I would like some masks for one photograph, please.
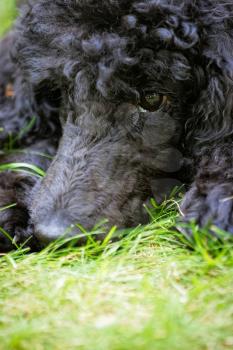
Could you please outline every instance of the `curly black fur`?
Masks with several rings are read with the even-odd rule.
[[[47,141],[57,140],[59,133],[58,118],[61,122],[63,135],[56,156],[49,169],[45,179],[35,187],[30,205],[30,220],[38,240],[47,242],[64,233],[65,228],[77,222],[89,229],[101,218],[108,218],[110,225],[116,224],[120,227],[132,226],[145,220],[141,204],[168,178],[174,178],[182,163],[180,151],[194,163],[188,170],[188,183],[194,181],[186,195],[182,207],[186,220],[195,219],[201,226],[211,221],[222,229],[233,232],[232,193],[233,168],[232,164],[233,58],[233,4],[226,0],[99,0],[39,0],[25,7],[17,24],[15,32],[5,40],[11,40],[13,61],[1,73],[4,82],[13,80],[15,87],[15,98],[10,102],[2,102],[1,122],[5,125],[6,135],[11,129],[15,133],[32,114],[37,116],[37,128],[23,141],[31,145],[43,136]],[[138,108],[144,95],[149,91],[165,96],[169,100],[156,112],[141,113]],[[72,227],[69,234],[74,234],[76,230]]]

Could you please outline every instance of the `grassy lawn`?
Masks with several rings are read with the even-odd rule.
[[[98,243],[91,240],[85,247],[77,248],[71,245],[65,248],[56,243],[40,253],[27,255],[23,250],[3,256],[0,260],[0,349],[69,349],[108,350],[169,350],[204,349],[208,350],[233,349],[233,247],[227,242],[222,247],[213,241],[206,245],[204,238],[196,242],[194,251],[187,248],[169,228],[173,224],[175,215],[172,202],[158,210],[153,223],[145,228],[135,229],[117,243]]]
[[[15,0],[0,0],[0,34],[3,34],[10,26],[15,16],[16,11],[15,10]]]
[[[71,349],[97,350],[210,350],[233,349],[233,255],[232,242],[219,243],[214,239],[207,241],[205,232],[196,232],[192,250],[172,228],[178,214],[177,205],[171,200],[154,210],[152,223],[146,227],[140,227],[131,231],[119,241],[114,243],[110,242],[112,231],[103,243],[95,242],[91,235],[87,246],[79,248],[74,247],[75,240],[71,241],[65,247],[61,241],[55,243],[40,253],[29,254],[23,249],[0,257],[0,350],[41,350]],[[0,0],[0,24],[2,33],[8,27],[14,14],[13,0]]]

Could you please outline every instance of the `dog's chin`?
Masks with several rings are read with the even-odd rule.
[[[72,241],[75,245],[79,246],[87,243],[89,235],[92,235],[92,239],[97,240],[102,240],[106,234],[108,228],[107,225],[107,220],[96,230],[92,233],[91,228],[89,233],[81,226],[77,223],[68,224],[67,219],[62,215],[55,215],[49,218],[48,222],[37,223],[36,225],[33,225],[33,234],[36,238],[40,244],[41,248],[45,247],[53,242],[60,242],[63,244],[67,244]]]

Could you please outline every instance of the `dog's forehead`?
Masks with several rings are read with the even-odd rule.
[[[175,34],[176,30],[185,31],[185,36],[189,36],[188,22],[192,23],[195,19],[195,15],[196,6],[194,1],[174,0],[101,0],[97,1],[93,0],[46,0],[40,0],[40,2],[53,17],[53,21],[49,16],[50,24],[59,20],[60,28],[64,25],[66,29],[71,28],[75,29],[84,26],[84,32],[87,27],[90,34],[101,32],[117,32],[123,35],[148,35],[152,31],[156,29],[163,29],[163,32],[157,33],[158,38],[168,40],[166,29],[172,29]],[[186,28],[181,28],[185,24]]]
[[[24,33],[27,43],[31,41],[30,52],[30,60],[26,59],[27,51],[22,51],[22,61],[24,66],[31,65],[29,75],[33,71],[33,81],[37,84],[48,76],[57,81],[62,81],[63,85],[72,80],[75,90],[74,94],[76,100],[87,99],[97,92],[106,98],[113,97],[116,101],[120,99],[126,101],[138,101],[140,89],[152,87],[155,91],[166,94],[169,90],[174,94],[181,91],[181,87],[192,79],[192,66],[189,59],[190,54],[195,52],[199,37],[197,27],[188,14],[188,2],[169,0],[144,0],[138,1],[128,0],[102,0],[98,1],[90,0],[57,0],[49,1],[41,0],[32,8],[30,23],[30,32],[26,29]],[[25,16],[24,22],[30,17]],[[181,94],[186,93],[184,88]],[[23,28],[27,28],[26,23]]]
[[[111,74],[111,69],[118,70],[119,66],[126,70],[128,75],[131,68],[137,66],[137,69],[147,71],[149,76],[154,80],[158,80],[162,74],[163,82],[165,78],[164,74],[169,75],[171,67],[176,70],[176,78],[182,81],[184,76],[186,81],[189,68],[187,57],[182,51],[192,49],[195,51],[195,46],[199,39],[199,35],[197,27],[188,17],[184,17],[184,6],[180,6],[183,1],[163,0],[165,1],[116,1],[107,0],[98,2],[90,1],[73,1],[74,10],[73,15],[76,19],[76,28],[71,27],[71,32],[74,30],[73,34],[78,36],[78,46],[83,51],[85,59],[90,60],[92,64],[98,61],[98,67],[100,71],[107,67],[111,67],[108,71],[104,70],[106,75]],[[155,72],[156,77],[149,70],[150,67]],[[65,33],[67,38],[67,28]]]
[[[112,24],[117,23],[122,16],[129,14],[135,14],[143,16],[145,15],[149,21],[149,17],[153,16],[153,17],[157,16],[161,18],[161,14],[170,14],[175,12],[178,13],[183,14],[186,6],[190,6],[193,2],[192,1],[174,0],[113,0],[99,0],[98,2],[94,0],[83,0],[79,1],[75,0],[58,0],[57,3],[60,3],[61,6],[65,5],[66,7],[71,8],[75,11],[79,12],[79,19],[83,18],[86,20],[90,19],[93,23],[93,18],[98,19],[99,24],[104,22],[107,23],[111,21]]]

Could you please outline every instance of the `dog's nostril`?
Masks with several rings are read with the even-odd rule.
[[[70,236],[71,234],[72,229],[72,225],[68,220],[61,216],[56,215],[44,221],[35,224],[35,235],[38,240],[43,244],[49,244],[49,243],[58,239],[62,237]]]

